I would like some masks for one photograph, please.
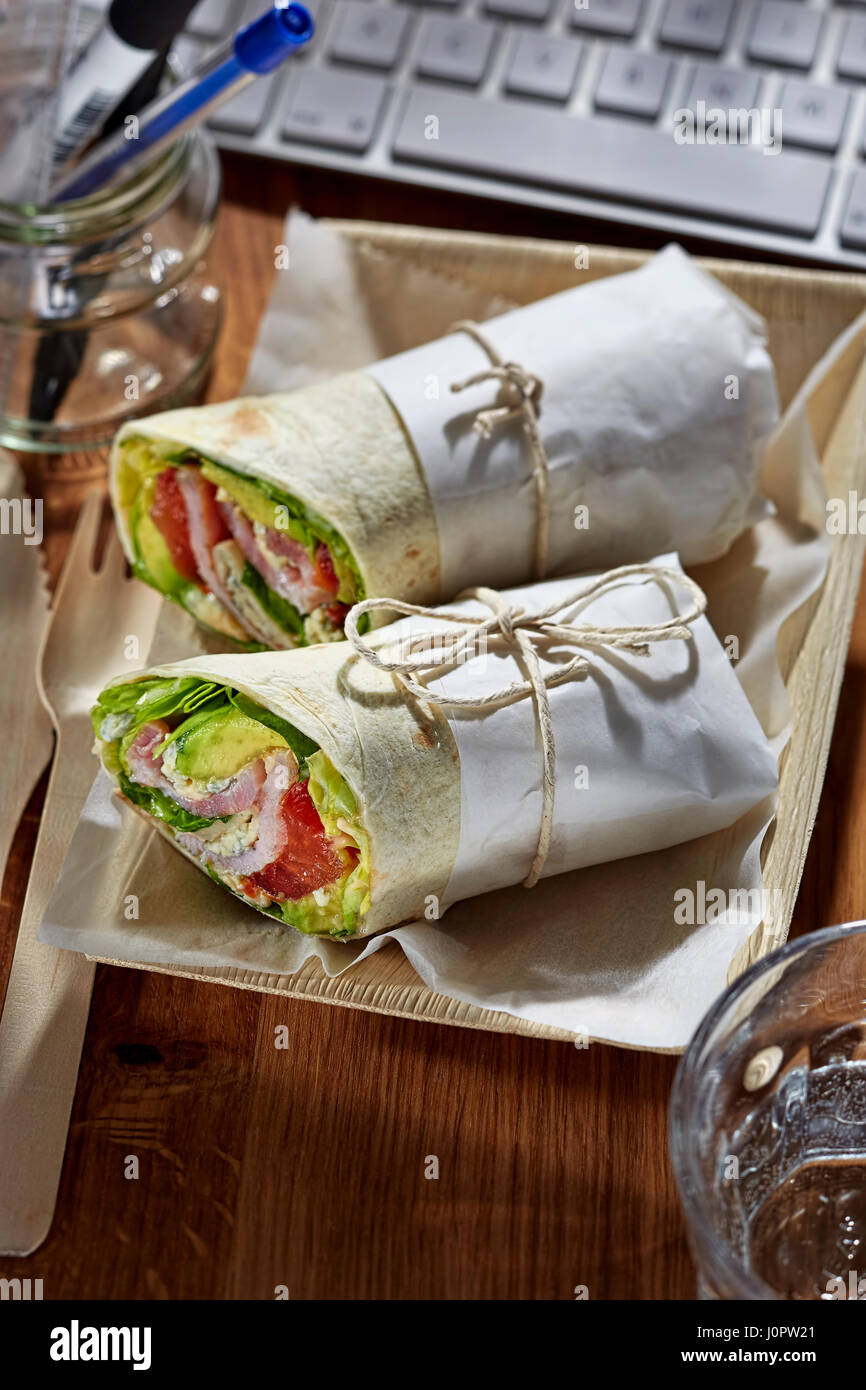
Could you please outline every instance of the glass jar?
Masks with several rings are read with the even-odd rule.
[[[208,274],[205,257],[213,232],[220,191],[219,163],[212,146],[200,132],[192,132],[120,186],[75,202],[46,206],[0,203],[0,442],[17,449],[60,452],[107,443],[125,419],[182,404],[196,394],[205,379],[221,321],[221,295]]]

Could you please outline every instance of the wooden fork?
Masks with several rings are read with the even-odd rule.
[[[103,684],[126,667],[124,641],[134,635],[146,654],[160,604],[159,596],[142,583],[126,580],[123,551],[113,530],[98,572],[92,563],[103,505],[102,493],[93,492],[85,499],[51,611],[39,657],[38,688],[56,731],[55,753],[0,1024],[0,1254],[27,1255],[46,1238],[53,1218],[95,968],[84,956],[36,942],[38,928],[95,772],[89,709]]]

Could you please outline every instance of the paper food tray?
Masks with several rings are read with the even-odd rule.
[[[788,931],[821,792],[858,587],[866,536],[834,537],[824,588],[785,626],[777,649],[793,712],[792,738],[782,757],[778,813],[764,841],[764,883],[774,902],[773,926],[762,923],[731,962],[730,979],[784,941]],[[566,1030],[483,1009],[433,992],[419,978],[400,949],[392,943],[338,978],[328,978],[315,958],[290,977],[226,968],[210,969],[142,965],[133,967],[424,1021],[571,1041],[574,1035]],[[572,286],[577,248],[572,244],[432,231],[359,222],[334,222],[331,226],[381,259],[383,274],[393,263],[412,264],[496,294],[506,285],[510,300],[522,303]],[[866,309],[866,277],[705,260],[700,262],[766,318],[783,410],[830,344]],[[866,488],[866,426],[862,405],[866,375],[866,329],[851,343],[826,402],[819,393],[810,415],[829,497],[843,497]],[[642,254],[592,247],[586,279],[632,270],[646,258]],[[96,955],[102,963],[131,965]],[[840,369],[845,375],[841,397],[838,382]]]

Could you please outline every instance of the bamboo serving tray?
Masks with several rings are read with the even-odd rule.
[[[729,970],[729,980],[786,940],[821,793],[858,589],[866,536],[833,537],[827,576],[822,590],[782,630],[777,649],[793,712],[792,736],[781,761],[778,813],[764,840],[764,883],[774,907],[773,921],[762,923],[735,957]],[[480,1008],[433,992],[420,980],[398,946],[391,943],[343,975],[330,979],[313,957],[294,975],[270,975],[230,968],[203,969],[141,965],[137,968],[424,1021],[573,1042],[572,1032]],[[866,276],[704,260],[700,263],[766,319],[782,410],[831,344],[866,308]],[[344,237],[404,266],[417,265],[496,295],[507,285],[510,299],[521,304],[572,287],[575,281],[576,245],[475,234],[459,234],[360,222],[332,222]],[[843,414],[856,423],[858,447],[833,447],[839,414],[819,399],[810,415],[829,496],[866,491],[866,344],[857,343],[850,354],[848,391]],[[591,247],[586,280],[634,269],[647,258],[641,253]],[[111,965],[131,963],[93,957]]]

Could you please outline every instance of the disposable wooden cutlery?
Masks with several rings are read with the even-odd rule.
[[[133,635],[146,653],[160,603],[144,585],[126,581],[122,549],[113,530],[99,570],[92,563],[103,504],[101,493],[90,493],[83,506],[51,611],[40,654],[38,675],[39,693],[56,730],[56,749],[0,1024],[0,1254],[26,1255],[38,1247],[47,1235],[53,1217],[95,968],[85,957],[37,942],[37,931],[93,777],[92,734],[88,710],[97,691],[125,665],[125,642]]]

